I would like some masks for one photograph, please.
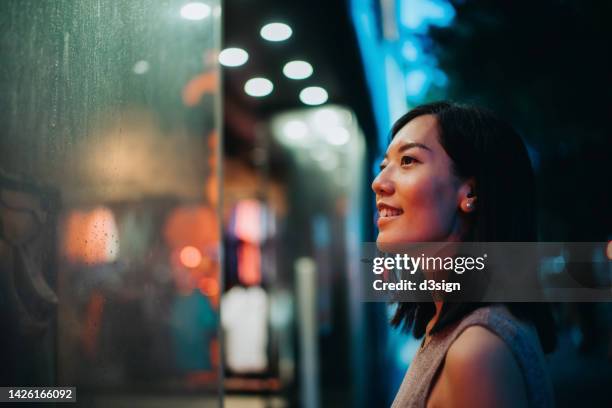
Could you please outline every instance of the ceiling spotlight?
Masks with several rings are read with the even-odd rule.
[[[311,76],[313,72],[312,65],[305,61],[295,60],[297,61],[291,61],[284,65],[283,70],[284,75],[288,78],[298,80],[307,78]]]
[[[220,52],[219,57],[219,62],[223,65],[229,67],[235,67],[240,66],[244,64],[248,61],[249,56],[247,52],[240,48],[226,48]]]
[[[291,27],[286,24],[282,23],[269,23],[262,27],[260,34],[263,38],[269,41],[276,42],[283,41],[287,39],[292,36],[292,31]]]
[[[305,88],[300,92],[299,97],[302,102],[307,105],[312,105],[310,106],[319,105],[325,103],[328,99],[328,93],[324,88],[320,87],[312,86],[314,87],[309,87]]]
[[[247,94],[254,97],[262,97],[267,95],[271,93],[273,89],[273,85],[271,81],[265,78],[257,77],[258,78],[253,78],[249,80],[245,83],[244,89]]]
[[[201,20],[207,18],[211,13],[211,8],[209,5],[199,2],[191,2],[186,4],[181,8],[180,13],[182,18],[189,20]]]

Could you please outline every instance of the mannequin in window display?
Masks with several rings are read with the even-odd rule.
[[[233,211],[226,236],[229,243],[226,258],[230,265],[227,269],[230,275],[227,280],[231,287],[223,296],[221,302],[221,322],[224,332],[224,351],[227,368],[235,374],[263,374],[269,367],[270,360],[268,355],[269,335],[269,295],[262,286],[263,274],[262,255],[262,245],[271,228],[268,224],[270,220],[266,208],[259,200],[245,199],[237,203]]]

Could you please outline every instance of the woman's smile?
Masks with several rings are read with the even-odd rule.
[[[380,202],[377,205],[378,213],[378,217],[377,224],[380,229],[387,223],[396,219],[405,212],[400,208],[394,207],[384,203]]]

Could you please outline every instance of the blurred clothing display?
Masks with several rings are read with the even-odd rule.
[[[227,365],[229,369],[238,373],[253,373],[267,370],[268,360],[266,351],[268,342],[268,296],[262,288],[257,286],[247,288],[236,286],[224,295],[221,301],[221,318],[222,326],[225,331],[225,350]]]
[[[190,295],[177,295],[172,305],[170,322],[176,365],[179,370],[184,371],[210,370],[212,367],[210,355],[210,343],[216,332],[216,314],[209,301],[199,290],[194,290]]]

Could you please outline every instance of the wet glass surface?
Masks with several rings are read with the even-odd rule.
[[[216,398],[219,387],[217,338],[219,281],[218,171],[217,108],[219,95],[217,56],[220,38],[220,2],[212,0],[186,10],[184,1],[18,1],[0,2],[0,278],[2,385],[77,385],[82,404],[103,393],[195,390]]]

